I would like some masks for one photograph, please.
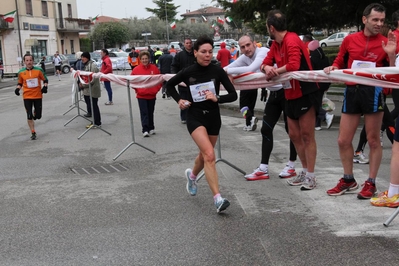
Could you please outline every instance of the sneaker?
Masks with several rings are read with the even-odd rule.
[[[384,131],[382,130],[380,130],[380,142],[382,148],[383,146],[383,141]]]
[[[335,114],[332,114],[326,113],[325,117],[326,121],[325,119],[327,125],[327,129],[330,129],[333,121],[334,115]]]
[[[197,192],[197,185],[196,180],[192,180],[190,177],[191,172],[192,174],[192,169],[189,168],[185,170],[185,175],[187,179],[187,183],[186,188],[188,193],[192,196],[196,196]]]
[[[355,163],[364,164],[368,164],[369,162],[369,161],[366,157],[362,151],[358,152],[357,151],[354,155],[353,162]]]
[[[316,129],[314,130],[319,131],[323,129],[319,126],[314,128]]]
[[[218,201],[215,201],[215,205],[217,210],[217,213],[219,213],[227,209],[228,206],[229,208],[230,203],[227,199],[223,198],[220,197]]]
[[[250,125],[250,131],[255,131],[257,127],[258,118],[254,117],[252,117]]]
[[[85,115],[83,116],[88,118],[92,117],[92,114],[86,113],[88,114],[83,114]]]
[[[155,135],[156,134],[155,130],[150,130],[149,133],[151,135]]]
[[[302,171],[299,175],[295,176],[288,180],[287,181],[288,184],[292,186],[298,186],[302,185],[305,179],[305,173]]]
[[[96,128],[101,128],[101,125],[95,125],[94,123],[94,125],[91,123],[85,127],[88,129],[91,128],[95,129]]]
[[[244,126],[243,129],[245,131],[251,131],[251,127],[249,124],[248,126]]]
[[[399,194],[397,194],[391,197],[388,197],[388,191],[385,191],[381,193],[376,197],[374,197],[370,199],[370,203],[374,206],[381,207],[389,207],[394,208],[399,207]]]
[[[182,124],[186,124],[188,122],[186,120],[182,120],[181,122]]]
[[[350,183],[345,182],[344,178],[340,178],[340,179],[337,185],[333,188],[328,190],[327,193],[328,195],[333,196],[338,196],[343,194],[348,191],[356,190],[359,187],[356,181],[348,182]]]
[[[297,175],[296,170],[295,172],[295,168],[291,167],[288,165],[285,166],[285,167],[279,175],[280,178],[290,178]]]
[[[268,171],[263,171],[259,168],[256,168],[253,173],[246,175],[245,174],[245,178],[248,180],[246,181],[253,181],[258,180],[269,179]]]
[[[305,178],[300,189],[303,191],[306,190],[311,190],[315,188],[316,186],[316,178],[314,177],[305,176]]]
[[[361,186],[363,186],[362,190],[358,193],[357,198],[360,199],[368,199],[372,198],[375,194],[377,189],[376,188],[375,184],[371,183],[372,182],[365,181],[365,183]]]
[[[143,134],[143,137],[149,137],[150,136],[148,132],[146,130]]]
[[[31,140],[36,140],[37,138],[36,132],[32,132],[31,136]]]
[[[109,101],[105,102],[105,105],[113,105],[113,102],[112,101]]]

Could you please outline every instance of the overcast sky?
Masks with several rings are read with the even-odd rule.
[[[77,0],[78,17],[84,19],[98,15],[108,16],[118,18],[127,18],[131,17],[146,18],[152,15],[152,14],[146,11],[146,7],[152,8],[156,8],[156,5],[150,0]],[[194,11],[200,8],[202,4],[206,6],[212,6],[217,2],[211,2],[211,0],[173,0],[173,2],[176,6],[180,6],[178,9],[178,14],[175,18],[181,19],[180,14],[186,13],[186,10]]]

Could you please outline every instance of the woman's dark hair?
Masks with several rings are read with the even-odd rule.
[[[141,60],[142,56],[146,55],[149,59],[150,58],[150,54],[149,51],[145,50],[141,51],[140,50],[139,57]]]
[[[101,51],[105,53],[107,55],[109,55],[109,53],[107,49],[101,49]]]
[[[212,48],[214,47],[214,43],[212,39],[209,37],[205,35],[198,37],[196,41],[193,46],[193,49],[197,51],[198,51],[200,46],[204,44],[209,44],[213,47]]]

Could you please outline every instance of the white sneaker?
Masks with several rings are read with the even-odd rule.
[[[315,188],[316,186],[316,178],[314,177],[305,176],[304,181],[303,180],[302,185],[300,189],[303,190],[311,190]]]
[[[251,126],[250,125],[248,126],[244,126],[243,129],[245,131],[251,131]]]
[[[369,162],[369,161],[366,157],[362,151],[357,153],[355,152],[353,159],[354,164],[355,163],[364,164],[368,164]]]
[[[317,131],[319,131],[323,129],[319,126],[316,126],[315,129]]]
[[[150,130],[149,133],[151,135],[155,135],[156,134],[155,130]]]
[[[335,114],[332,114],[326,113],[325,117],[327,125],[327,129],[330,129],[331,126],[333,121],[334,115]]]
[[[251,120],[250,127],[250,131],[255,131],[257,127],[258,117],[257,119],[254,115]]]
[[[147,131],[143,133],[143,137],[149,137],[150,136],[148,132]]]

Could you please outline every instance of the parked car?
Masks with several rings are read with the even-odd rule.
[[[73,68],[75,68],[75,64],[77,60],[75,54],[65,54],[65,55],[68,59],[69,61],[69,65]]]
[[[53,63],[54,56],[52,55],[48,55],[46,56],[45,65],[45,73],[48,74],[54,74],[55,72],[55,67]],[[62,61],[61,64],[61,71],[66,74],[70,72],[70,70],[71,66],[70,66],[68,58],[65,55],[61,54],[59,55]],[[38,58],[39,62],[34,66],[41,67],[40,62],[41,58]]]
[[[109,55],[110,59],[112,63],[113,69],[123,70],[128,69],[130,69],[130,66],[127,59],[128,55],[128,53],[124,52],[110,52]]]
[[[339,33],[335,33],[324,39],[323,39],[319,42],[321,47],[334,46],[339,46],[341,45],[344,38],[349,35],[349,32],[337,32]]]

